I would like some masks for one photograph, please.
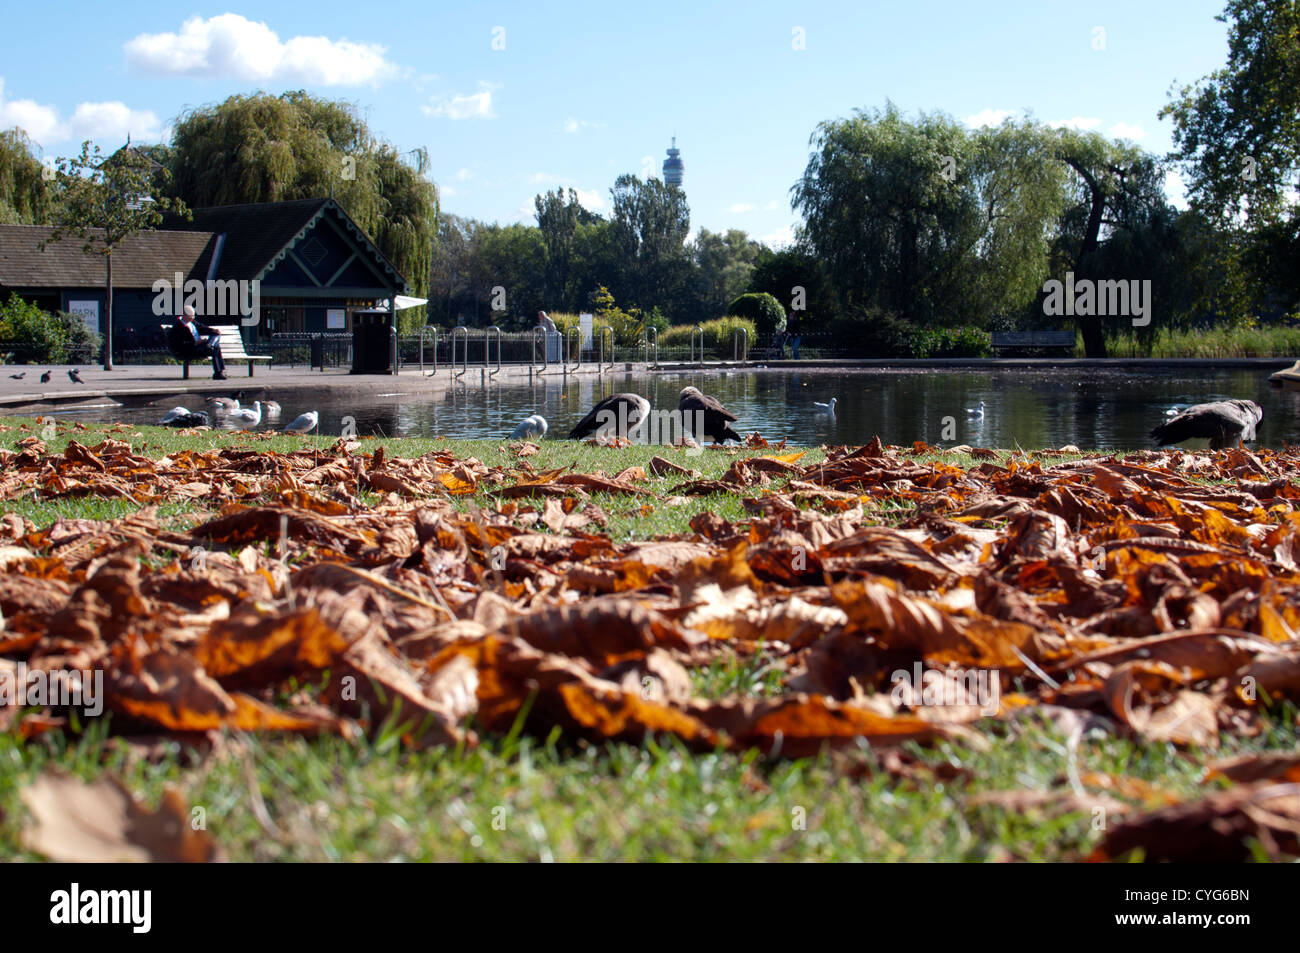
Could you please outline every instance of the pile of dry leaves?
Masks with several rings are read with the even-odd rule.
[[[0,455],[0,498],[125,497],[141,508],[118,521],[63,519],[42,530],[11,513],[0,520],[0,671],[100,670],[115,732],[361,732],[398,718],[411,745],[475,743],[475,731],[504,732],[522,718],[526,730],[600,740],[669,734],[698,749],[757,747],[771,756],[803,756],[867,739],[874,746],[958,736],[981,742],[969,725],[987,716],[1012,721],[1031,715],[1185,745],[1214,747],[1223,733],[1258,733],[1260,706],[1276,698],[1300,699],[1300,580],[1296,475],[1300,450],[1142,453],[1071,461],[1051,452],[953,467],[935,447],[837,449],[815,466],[800,466],[801,453],[738,454],[721,480],[706,480],[663,457],[648,469],[680,477],[669,501],[648,493],[640,466],[612,475],[533,470],[523,444],[516,467],[492,468],[442,449],[414,459],[393,459],[340,440],[332,449],[276,453],[239,449],[188,451],[153,460],[112,439],[52,454],[33,436]],[[1110,830],[1095,855],[1106,858],[1140,845],[1157,856],[1237,852],[1248,836],[1281,853],[1300,853],[1300,758],[1236,762],[1217,773],[1236,785],[1199,800],[1136,813]],[[630,506],[695,505],[691,497],[718,492],[742,496],[749,519],[734,523],[701,509],[686,535],[623,544],[595,532],[606,520],[592,493],[626,496]],[[689,669],[760,652],[780,669],[783,694],[716,700],[696,697]],[[66,724],[67,712],[0,709],[0,727],[31,737]],[[154,504],[184,498],[200,501],[209,512],[185,533],[160,529]],[[906,514],[899,526],[878,525],[882,507]],[[362,490],[383,495],[378,506],[359,503]],[[452,505],[472,493],[479,506]]]

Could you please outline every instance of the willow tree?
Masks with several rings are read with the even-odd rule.
[[[52,176],[37,156],[31,141],[23,131],[15,127],[0,133],[0,224],[46,224],[52,212],[52,191],[48,181]]]
[[[233,96],[216,105],[189,111],[176,125],[171,146],[172,193],[193,207],[269,202],[332,196],[413,285],[416,294],[426,296],[439,211],[437,188],[426,176],[428,156],[423,148],[405,154],[374,136],[351,104],[315,98],[300,90],[276,96],[263,93]],[[423,308],[404,313],[404,324],[423,323]]]

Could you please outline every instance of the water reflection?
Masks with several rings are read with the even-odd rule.
[[[522,419],[537,412],[548,418],[551,438],[563,438],[596,400],[621,390],[645,394],[657,409],[675,409],[679,390],[691,384],[721,399],[740,419],[735,429],[801,445],[864,443],[877,434],[887,443],[909,445],[914,441],[1030,448],[1073,444],[1086,448],[1136,448],[1150,446],[1148,431],[1163,420],[1167,409],[1213,399],[1232,397],[1256,400],[1264,409],[1258,443],[1270,446],[1296,440],[1300,393],[1270,389],[1266,371],[1242,370],[1207,371],[991,370],[950,372],[894,370],[828,371],[813,369],[702,373],[549,375],[530,381],[485,381],[473,374],[435,396],[348,396],[345,387],[325,388],[308,398],[267,388],[246,398],[278,398],[283,404],[282,423],[311,408],[320,411],[320,433],[339,434],[344,416],[353,416],[359,433],[391,436],[506,437]],[[98,408],[64,414],[78,419],[154,423],[177,401],[173,395],[146,406]],[[814,405],[839,398],[834,415]],[[259,429],[274,429],[276,422],[265,421]]]

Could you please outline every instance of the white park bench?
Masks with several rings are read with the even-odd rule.
[[[263,361],[268,362],[272,360],[271,356],[253,355],[246,353],[242,336],[238,326],[212,326],[220,334],[219,345],[223,360],[228,364],[233,361],[247,361],[249,376],[253,378],[255,363]],[[180,358],[183,362],[183,379],[189,379],[189,366],[192,361],[203,361],[209,359],[202,357]],[[164,333],[170,332],[172,325],[163,325]]]

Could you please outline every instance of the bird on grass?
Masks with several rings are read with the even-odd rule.
[[[246,408],[241,408],[228,412],[227,419],[232,422],[250,424],[255,426],[261,423],[262,417],[262,407],[260,401],[255,401],[252,409]]]
[[[1244,440],[1256,440],[1256,426],[1262,419],[1262,409],[1254,401],[1230,399],[1199,404],[1185,409],[1151,431],[1150,436],[1157,441],[1157,446],[1166,446],[1197,438],[1209,438],[1209,447],[1216,450],[1235,445],[1241,446]]]
[[[284,428],[285,433],[304,435],[309,433],[317,427],[319,420],[319,416],[317,411],[310,411],[299,416]]]
[[[836,406],[838,399],[833,396],[830,401],[827,403],[818,402],[814,401],[814,406],[826,414],[834,415]]]
[[[694,432],[697,422],[702,423],[702,433],[717,443],[725,443],[729,438],[741,442],[743,438],[731,428],[730,423],[738,419],[715,398],[704,394],[695,387],[688,386],[679,393],[678,411],[683,415],[683,428]]]
[[[41,383],[49,383],[51,380],[52,372],[47,370],[42,375],[40,379]]]
[[[72,382],[77,383],[84,383],[84,382],[76,369],[69,369],[67,372],[68,376]]]
[[[548,429],[548,423],[542,415],[536,414],[528,417],[515,428],[511,435],[511,440],[530,439],[535,433],[538,439],[544,437]]]
[[[21,372],[23,373],[9,375],[11,379],[22,380],[25,376],[25,372]]]
[[[176,406],[166,413],[160,422],[163,426],[182,427],[208,426],[210,420],[206,413],[199,411],[192,411],[182,406]]]
[[[569,433],[569,439],[581,439],[593,434],[603,437],[616,436],[629,439],[638,437],[649,415],[650,403],[645,397],[631,393],[617,393],[603,399],[596,404]]]

